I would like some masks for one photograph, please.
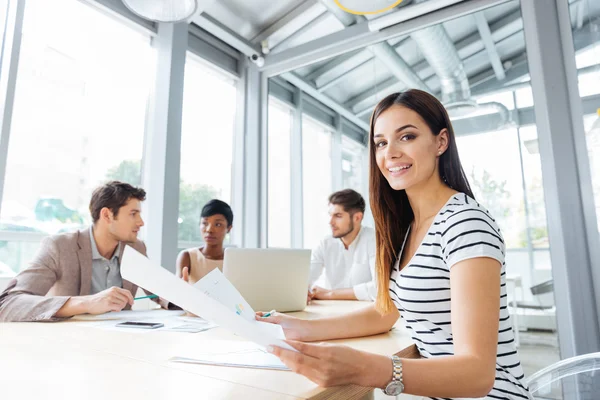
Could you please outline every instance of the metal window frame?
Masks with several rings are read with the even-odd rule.
[[[589,162],[583,124],[583,108],[578,89],[577,71],[575,61],[575,49],[568,3],[562,0],[540,2],[521,0],[521,8],[524,24],[526,47],[535,107],[535,119],[537,127],[547,214],[555,298],[561,357],[565,358],[600,351],[600,239],[598,233]]]
[[[148,194],[144,207],[152,211],[145,214],[145,238],[149,257],[172,272],[175,272],[178,244],[179,186],[181,154],[181,133],[185,68],[187,51],[188,27],[185,23],[170,24],[160,23],[153,44],[157,52],[155,85],[150,97],[144,144],[142,175],[142,182]]]
[[[1,47],[2,53],[0,69],[0,214],[4,191],[11,127],[19,59],[25,8],[26,4],[26,0],[9,0],[6,11],[6,17],[3,31]]]

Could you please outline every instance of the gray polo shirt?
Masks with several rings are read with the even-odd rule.
[[[93,234],[93,224],[90,228],[90,232],[92,255],[92,271],[91,294],[95,294],[114,286],[122,288],[122,278],[120,272],[120,261],[118,256],[122,245],[120,241],[111,259],[109,260],[100,255]]]

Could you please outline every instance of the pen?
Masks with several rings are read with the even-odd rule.
[[[143,296],[134,298],[134,300],[139,300],[149,298],[147,299],[152,299],[160,297],[156,295],[146,295],[148,296]]]
[[[269,317],[276,312],[275,310],[271,310],[271,311],[264,314],[263,314],[262,318],[266,318]]]

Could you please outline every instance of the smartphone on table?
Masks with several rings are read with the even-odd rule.
[[[150,322],[144,322],[126,321],[128,322],[123,322],[119,323],[116,325],[117,327],[130,328],[151,329],[158,329],[156,328],[164,327],[164,323]]]

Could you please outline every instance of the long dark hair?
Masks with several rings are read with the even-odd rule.
[[[370,203],[376,229],[376,265],[378,284],[376,307],[379,312],[383,314],[390,312],[394,306],[389,295],[389,280],[392,266],[399,256],[398,252],[414,216],[405,191],[392,189],[378,167],[375,158],[375,148],[373,144],[375,123],[381,114],[393,106],[401,106],[418,113],[428,126],[433,134],[437,136],[446,128],[448,135],[448,149],[440,156],[438,168],[441,180],[451,188],[473,197],[471,189],[461,165],[457,149],[454,132],[447,111],[443,106],[432,94],[419,90],[414,89],[389,95],[378,103],[371,117],[369,139],[370,167],[369,181]]]

